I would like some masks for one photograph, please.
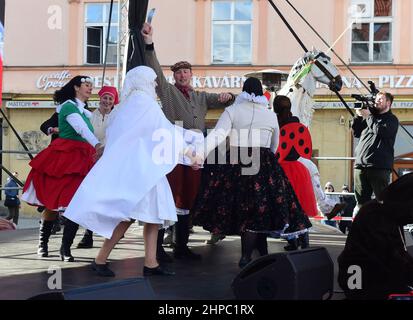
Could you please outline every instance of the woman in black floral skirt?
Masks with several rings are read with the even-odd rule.
[[[226,108],[213,131],[206,138],[204,155],[207,159],[214,158],[214,154],[209,153],[225,141],[226,137],[229,136],[230,149],[225,164],[218,164],[200,191],[193,212],[194,216],[193,222],[214,234],[235,235],[241,235],[242,256],[238,266],[243,267],[251,261],[252,252],[256,247],[261,255],[268,254],[266,237],[268,233],[276,231],[286,236],[294,233],[298,234],[307,232],[307,228],[311,227],[311,223],[303,211],[288,180],[274,155],[278,145],[279,129],[276,114],[269,108],[267,99],[263,95],[262,86],[259,80],[255,78],[249,78],[244,82],[243,91],[232,106]]]

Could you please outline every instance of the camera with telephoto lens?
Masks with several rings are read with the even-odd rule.
[[[354,108],[357,109],[372,109],[374,108],[376,96],[379,91],[375,86],[374,82],[372,81],[368,81],[370,88],[371,93],[367,95],[353,94],[350,96],[358,101],[354,103]]]

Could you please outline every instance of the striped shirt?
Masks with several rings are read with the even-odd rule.
[[[152,45],[146,45],[145,55],[146,65],[152,68],[156,72],[158,85],[156,89],[161,102],[163,111],[167,118],[173,123],[177,121],[182,121],[184,129],[198,129],[203,132],[205,128],[205,118],[207,114],[207,110],[211,108],[224,108],[232,104],[235,100],[235,96],[225,104],[218,101],[219,94],[209,93],[202,91],[198,91],[192,90],[189,92],[190,100],[187,99],[178,88],[168,82],[164,75],[158,60],[152,44]]]

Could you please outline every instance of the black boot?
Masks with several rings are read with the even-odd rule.
[[[48,243],[54,223],[54,221],[49,221],[41,220],[40,224],[39,235],[39,243],[38,247],[37,254],[42,257],[48,257]]]
[[[57,214],[56,221],[55,219],[54,223],[51,233],[52,235],[56,234],[56,233],[61,231],[61,221],[60,214]]]
[[[298,249],[298,242],[297,238],[292,239],[288,240],[288,242],[289,244],[283,248],[287,251],[293,251]]]
[[[178,259],[201,260],[202,256],[191,251],[187,246],[189,238],[189,226],[188,228],[189,220],[189,215],[178,215],[178,221],[175,225],[176,237],[176,245],[174,249],[174,257]]]
[[[268,247],[267,238],[267,234],[263,233],[259,233],[257,236],[257,249],[261,257],[262,256],[268,255]]]
[[[244,268],[252,259],[252,255],[253,251],[256,246],[257,239],[257,235],[256,234],[251,232],[245,231],[245,232],[241,234],[241,252],[242,254],[238,265],[239,265],[240,268]]]
[[[305,233],[301,235],[300,235],[298,240],[300,245],[302,249],[305,249],[309,247],[309,235],[307,231],[306,233]]]
[[[79,243],[78,242],[77,248],[85,248],[83,249],[89,248],[93,248],[93,233],[92,231],[87,229],[88,230],[85,230],[83,237]]]
[[[76,233],[79,227],[79,225],[72,221],[68,219],[65,219],[63,235],[61,248],[60,249],[60,256],[62,260],[62,261],[69,262],[73,262],[74,258],[71,254],[71,246],[76,235]]]
[[[159,263],[169,263],[173,262],[173,260],[165,251],[163,247],[163,241],[164,237],[165,229],[161,228],[158,232],[157,245],[157,252],[156,256]]]

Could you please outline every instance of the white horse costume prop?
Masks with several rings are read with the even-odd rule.
[[[293,115],[298,117],[301,123],[309,127],[312,119],[314,102],[312,98],[314,95],[316,88],[316,81],[320,82],[329,86],[330,90],[340,91],[342,86],[342,81],[337,68],[331,61],[330,57],[317,50],[313,49],[312,51],[308,52],[293,65],[288,77],[287,82],[277,94],[286,96],[290,98],[292,106],[291,111]],[[315,64],[316,60],[322,64],[323,66],[330,74],[329,76]]]

